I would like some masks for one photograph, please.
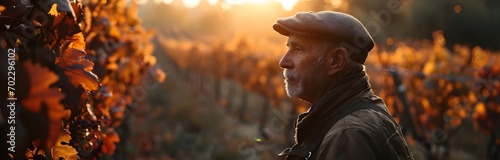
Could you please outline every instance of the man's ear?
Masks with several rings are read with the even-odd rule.
[[[345,68],[349,59],[348,51],[343,47],[339,47],[330,51],[331,54],[330,54],[328,62],[328,75],[333,75],[339,73]]]

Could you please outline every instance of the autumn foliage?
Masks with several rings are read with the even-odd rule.
[[[156,59],[152,54],[154,47],[150,42],[153,35],[152,31],[146,30],[140,26],[140,20],[137,16],[137,5],[120,0],[96,1],[71,1],[51,0],[47,1],[37,0],[20,1],[7,0],[0,2],[0,44],[2,59],[6,57],[4,53],[10,48],[16,48],[16,92],[15,96],[18,100],[16,111],[18,118],[16,125],[17,130],[16,153],[1,152],[2,159],[96,159],[105,155],[112,155],[120,138],[114,128],[120,125],[126,111],[145,99],[135,95],[137,86],[164,82],[165,76],[162,70],[156,67]],[[5,131],[4,123],[0,123],[3,136]],[[8,114],[2,107],[2,119]]]

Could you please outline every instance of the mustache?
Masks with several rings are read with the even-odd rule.
[[[283,76],[286,78],[284,79],[298,80],[298,73],[291,70],[285,69],[283,71]]]

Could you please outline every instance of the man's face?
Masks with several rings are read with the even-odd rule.
[[[284,69],[283,73],[285,78],[285,88],[288,96],[301,99],[311,103],[318,99],[322,91],[328,87],[325,81],[326,70],[322,54],[325,52],[324,43],[319,43],[322,41],[294,34],[290,34],[287,44],[288,50],[283,56],[279,63],[280,67]]]

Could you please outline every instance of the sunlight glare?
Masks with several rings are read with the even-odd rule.
[[[243,4],[244,2],[244,0],[226,0],[226,3],[231,6],[234,5],[239,4]]]
[[[182,0],[183,3],[185,7],[189,8],[193,8],[197,7],[201,0]]]
[[[226,0],[225,2],[229,5],[235,5],[250,4],[266,3],[269,0]]]
[[[218,0],[208,0],[208,3],[211,5],[216,5],[218,2]]]
[[[330,0],[330,3],[333,8],[339,8],[342,4],[342,0]]]
[[[285,11],[288,11],[292,10],[295,5],[296,4],[298,0],[281,0],[281,2],[282,6]]]
[[[173,3],[173,0],[163,0],[163,3],[168,5]]]
[[[134,2],[140,5],[143,5],[147,3],[149,1],[147,0],[135,0]]]

